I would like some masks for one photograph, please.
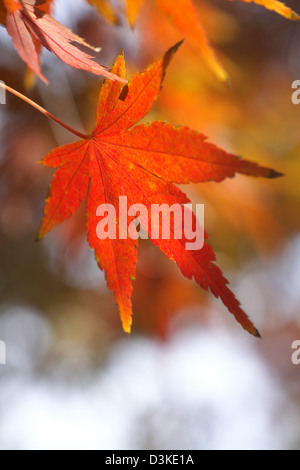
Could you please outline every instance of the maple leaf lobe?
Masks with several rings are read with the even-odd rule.
[[[255,328],[255,331],[253,335],[254,336],[260,339],[262,338],[262,337],[259,331]]]

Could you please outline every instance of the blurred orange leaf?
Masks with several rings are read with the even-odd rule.
[[[109,0],[88,0],[89,3],[97,8],[101,15],[103,16],[109,21],[113,23],[117,23],[117,13],[113,7],[110,3]]]
[[[240,0],[247,3],[255,3],[264,7],[272,11],[274,11],[287,18],[291,20],[299,20],[300,16],[296,13],[290,8],[285,5],[281,2],[277,0]]]
[[[205,32],[202,26],[196,10],[193,4],[192,0],[176,0],[176,2],[169,0],[155,0],[160,9],[172,22],[177,29],[186,37],[192,40],[199,49],[205,62],[221,82],[228,83],[229,79],[228,74],[218,60],[213,50],[210,45]]]
[[[146,0],[126,0],[127,6],[127,14],[129,22],[132,28],[133,26],[134,28],[139,12],[141,7],[145,1]]]
[[[176,28],[185,38],[189,39],[196,45],[200,52],[205,63],[220,81],[228,85],[229,83],[229,78],[228,74],[217,57],[213,49],[210,44],[205,31],[203,27],[197,11],[192,0],[155,0],[156,4],[161,12],[166,15]],[[274,11],[287,18],[293,20],[299,20],[300,18],[294,11],[282,3],[276,0],[240,0],[248,3],[253,2]],[[135,25],[137,17],[141,7],[145,0],[125,0],[127,5],[127,15],[129,22],[132,27]],[[95,0],[87,0],[91,3],[96,3],[100,12],[108,19],[113,20],[115,16],[107,13],[108,5],[106,0],[98,2]],[[106,11],[102,12],[103,8]]]

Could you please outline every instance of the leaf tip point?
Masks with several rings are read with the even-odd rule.
[[[44,237],[44,235],[40,232],[39,231],[35,238],[35,242],[37,243],[41,241]]]
[[[131,333],[131,324],[124,324],[123,326],[124,332],[128,335],[132,334]]]
[[[293,10],[289,16],[289,19],[293,21],[299,21],[300,19],[300,15],[299,15],[295,12]]]
[[[270,169],[268,174],[266,178],[273,179],[279,178],[284,176],[284,174],[276,171],[272,169]]]
[[[262,337],[259,331],[255,328],[254,329],[253,336],[259,339],[263,338]]]
[[[186,39],[183,39],[170,48],[170,53],[171,51],[174,55],[177,52],[180,47],[184,44],[185,40]]]

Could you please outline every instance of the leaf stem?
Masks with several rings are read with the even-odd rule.
[[[24,95],[10,87],[0,81],[0,87],[4,89],[8,92],[15,95],[16,96],[22,100],[36,109],[44,115],[60,125],[61,126],[78,137],[85,140],[89,139],[93,136],[81,133],[75,130],[50,113],[45,109]]]

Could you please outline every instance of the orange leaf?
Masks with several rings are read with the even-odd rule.
[[[127,14],[130,25],[133,28],[135,26],[138,15],[140,11],[141,7],[145,1],[146,0],[126,0],[127,6]]]
[[[156,0],[158,6],[165,15],[171,20],[174,25],[186,38],[191,39],[200,50],[203,58],[207,65],[221,81],[228,85],[229,81],[229,76],[216,56],[213,49],[210,45],[195,8],[192,0]],[[299,20],[300,16],[281,2],[274,0],[240,0],[248,3],[253,2],[257,4],[262,5],[271,10],[275,11],[285,17],[292,20]]]
[[[203,59],[207,65],[222,83],[229,84],[229,78],[228,74],[217,57],[213,49],[210,44],[195,7],[192,0],[156,0],[157,6],[170,20],[178,31],[186,38],[191,40],[199,50]],[[269,9],[275,11],[285,17],[292,20],[299,20],[300,18],[295,12],[278,0],[239,0],[250,3],[251,2],[264,6]],[[145,0],[126,0],[127,8],[127,14],[130,25],[134,27],[141,7]],[[115,15],[114,11],[111,6],[106,0],[87,0],[91,3],[95,3],[98,7],[99,11],[107,17]]]
[[[186,37],[192,40],[199,49],[204,60],[209,68],[212,70],[219,80],[227,84],[229,83],[229,78],[227,73],[217,58],[209,43],[205,32],[202,26],[195,8],[191,0],[156,0],[158,6],[161,10],[170,20],[179,31]]]
[[[103,16],[109,21],[113,23],[117,23],[117,14],[115,10],[111,4],[110,5],[109,0],[88,0],[89,3],[97,8],[101,15]]]
[[[35,86],[37,77],[36,75],[31,68],[27,66],[24,78],[24,86],[26,90],[31,90]],[[35,7],[42,11],[46,13],[50,14],[52,4],[53,0],[45,0],[43,3],[43,0],[40,0],[39,4]],[[35,38],[33,38],[33,39],[38,56],[39,55],[42,47],[42,44]]]
[[[287,18],[291,20],[299,20],[300,16],[296,13],[290,8],[285,5],[281,2],[277,0],[241,0],[241,1],[249,3],[255,3],[263,6],[270,10],[274,11]]]
[[[50,2],[45,2],[41,3],[40,7],[35,5],[35,0],[28,0],[24,2],[24,7],[18,2],[14,1],[15,6],[13,10],[8,10],[6,21],[7,30],[12,39],[14,44],[22,58],[34,73],[47,83],[47,79],[41,73],[39,57],[39,47],[36,46],[38,42],[56,55],[62,60],[70,66],[104,76],[113,80],[123,80],[106,70],[103,66],[99,65],[94,61],[92,56],[82,51],[72,43],[77,43],[91,49],[95,49],[70,30],[52,18],[49,14],[45,13],[50,8]]]
[[[78,208],[87,195],[87,228],[89,245],[94,251],[100,269],[104,270],[109,288],[113,291],[120,310],[124,330],[130,333],[132,318],[131,294],[137,258],[137,241],[116,230],[116,238],[111,236],[101,241],[96,234],[99,221],[97,207],[111,205],[116,213],[115,225],[110,226],[111,231],[121,226],[122,211],[118,198],[127,196],[129,206],[139,203],[146,208],[150,216],[149,221],[142,212],[138,217],[141,225],[156,245],[172,260],[176,262],[184,276],[190,279],[194,278],[201,287],[212,292],[216,297],[220,297],[224,304],[242,326],[253,335],[259,336],[257,329],[253,325],[228,287],[228,282],[215,264],[215,255],[210,245],[205,242],[201,250],[188,251],[186,247],[187,237],[176,238],[175,227],[171,227],[169,239],[156,235],[153,230],[165,228],[166,219],[162,218],[158,225],[152,224],[151,207],[166,203],[170,206],[177,203],[182,208],[190,199],[172,183],[204,182],[211,180],[220,181],[237,173],[255,176],[272,177],[280,176],[276,172],[226,153],[210,143],[200,134],[185,127],[174,127],[157,121],[147,125],[134,125],[149,112],[160,92],[167,67],[180,43],[168,51],[161,60],[157,61],[145,71],[134,76],[124,90],[119,82],[105,81],[98,102],[96,127],[91,137],[73,144],[53,150],[42,162],[45,166],[57,168],[46,203],[39,238],[43,237],[55,226],[71,216]],[[125,60],[120,54],[111,71],[125,78]],[[134,217],[130,216],[126,223],[127,230]],[[190,213],[195,226],[197,219]]]
[[[12,14],[16,11],[21,9],[22,7],[17,1],[13,0],[2,0],[7,11],[11,14]]]

